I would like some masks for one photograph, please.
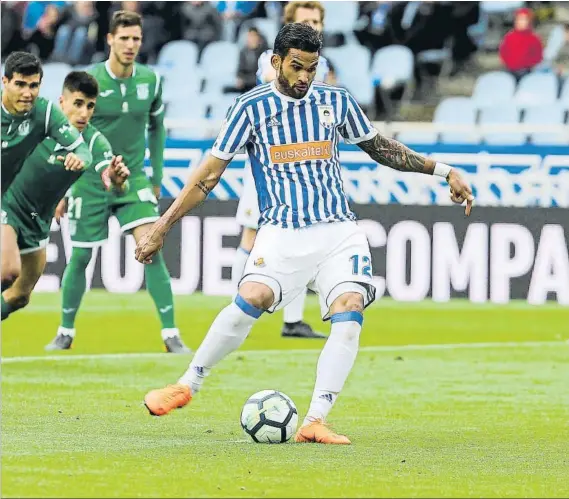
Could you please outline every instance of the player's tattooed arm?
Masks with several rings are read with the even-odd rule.
[[[180,194],[175,200],[169,208],[156,223],[159,229],[164,233],[168,232],[171,227],[181,218],[191,210],[203,202],[218,183],[229,162],[209,155],[207,159],[191,173],[187,182]]]
[[[356,144],[374,160],[379,163],[395,170],[422,173],[432,175],[435,168],[435,161],[431,159],[427,158],[412,150],[396,140],[385,137],[378,133],[372,139]]]

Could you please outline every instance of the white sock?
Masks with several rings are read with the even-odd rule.
[[[75,337],[75,328],[66,328],[62,326],[59,326],[57,333],[59,335],[64,335],[69,336],[73,338]]]
[[[218,315],[212,324],[206,336],[197,350],[188,369],[180,379],[179,383],[188,385],[194,394],[200,390],[205,378],[216,364],[240,346],[247,336],[256,320],[260,317],[263,311],[247,303],[238,294],[235,301],[223,309]]]
[[[304,307],[307,293],[307,289],[305,287],[304,290],[295,298],[283,309],[284,319],[284,323],[295,323],[301,321],[303,317]]]
[[[161,334],[163,341],[170,338],[174,337],[178,337],[180,336],[179,329],[177,328],[165,328],[161,330]]]
[[[330,334],[318,360],[316,381],[312,399],[308,412],[303,424],[306,424],[315,419],[320,419],[325,421],[337,398],[354,364],[358,352],[360,332],[364,318],[360,312],[345,312],[332,315],[331,319],[332,325]]]
[[[232,266],[232,271],[231,276],[233,287],[237,294],[238,285],[243,275],[246,263],[250,253],[244,249],[240,245],[237,250],[235,255],[235,259]]]

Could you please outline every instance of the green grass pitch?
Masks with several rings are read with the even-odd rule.
[[[288,340],[280,337],[281,314],[261,318],[242,348],[218,366],[190,406],[163,418],[151,418],[140,403],[146,391],[175,381],[186,368],[190,357],[164,354],[152,302],[147,294],[114,295],[93,291],[86,296],[77,324],[78,334],[72,351],[53,355],[42,350],[55,333],[59,320],[59,295],[34,295],[28,309],[2,322],[2,497],[569,497],[569,309],[558,306],[530,307],[520,302],[504,306],[474,305],[467,302],[402,304],[384,299],[367,310],[358,361],[329,419],[336,430],[350,436],[353,446],[336,447],[307,444],[259,445],[247,440],[239,425],[240,408],[249,395],[261,389],[276,388],[293,397],[302,419],[310,401],[321,340]],[[185,341],[195,350],[216,313],[229,300],[196,295],[176,297],[177,317]],[[329,326],[320,323],[316,299],[308,297],[307,320],[327,331]]]

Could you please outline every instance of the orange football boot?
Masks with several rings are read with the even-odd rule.
[[[317,419],[309,423],[300,427],[295,436],[295,442],[300,443],[314,443],[329,444],[350,445],[351,441],[344,435],[339,435],[333,432],[326,423],[321,420]]]
[[[146,394],[144,399],[144,403],[151,415],[158,416],[166,415],[174,409],[181,408],[188,404],[192,398],[191,390],[187,385],[181,384],[173,384],[161,389],[155,389]]]

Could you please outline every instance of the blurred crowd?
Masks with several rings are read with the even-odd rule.
[[[161,49],[168,41],[184,39],[195,42],[200,50],[212,42],[227,40],[240,43],[239,66],[235,90],[246,90],[254,86],[258,56],[273,44],[259,30],[244,23],[252,18],[269,18],[281,24],[285,2],[227,1],[156,1],[152,2],[126,1],[118,2],[8,1],[2,3],[1,45],[3,58],[12,51],[22,49],[34,52],[44,61],[83,65],[104,60],[107,55],[106,35],[110,18],[117,9],[136,11],[144,16],[143,43],[139,61],[154,65]],[[482,25],[480,2],[402,2],[358,1],[359,14],[356,22],[348,29],[349,42],[359,43],[374,53],[383,47],[394,44],[405,45],[416,55],[444,49],[451,52],[451,76],[468,66],[469,59],[480,47],[477,27]],[[544,42],[533,28],[549,8],[547,2],[524,2],[528,6],[517,10],[511,20],[511,31],[506,33],[498,48],[503,67],[519,78],[540,65],[544,57]],[[559,74],[569,71],[569,23],[558,33],[555,68]],[[346,33],[324,32],[324,47],[333,47],[346,43]],[[418,88],[430,60],[414,74]],[[434,64],[436,73],[440,68]]]

